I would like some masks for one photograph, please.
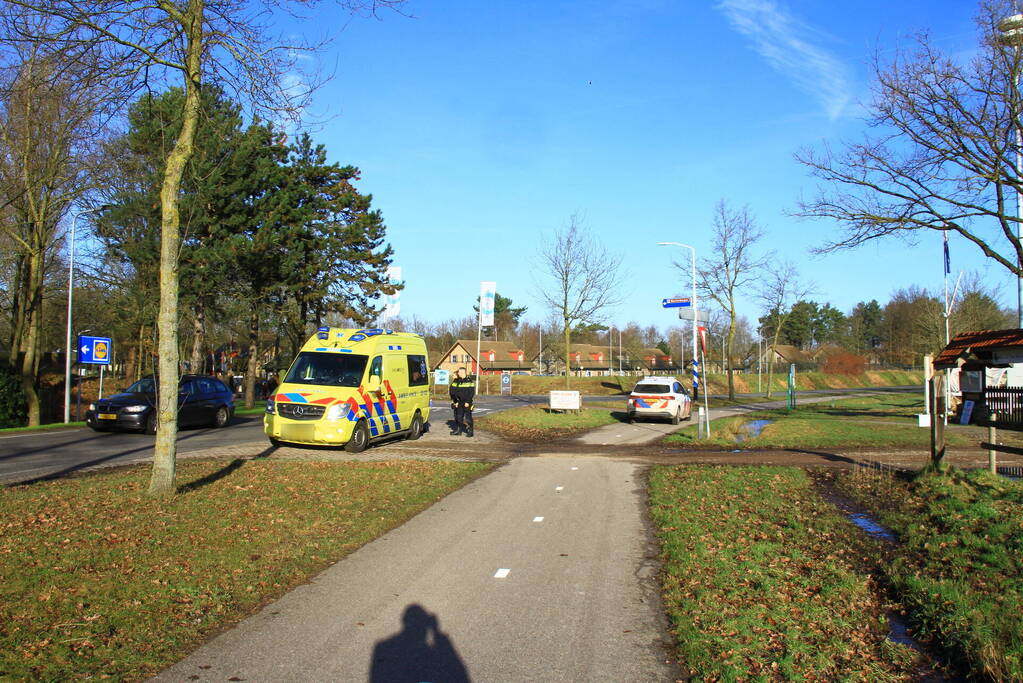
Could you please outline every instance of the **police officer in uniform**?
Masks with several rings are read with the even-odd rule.
[[[450,385],[449,393],[451,398],[455,424],[451,434],[456,435],[465,432],[469,438],[474,436],[472,411],[475,392],[475,380],[474,376],[468,376],[464,367],[460,367],[455,371],[455,376]]]

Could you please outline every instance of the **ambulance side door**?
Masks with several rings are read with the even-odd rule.
[[[401,429],[407,429],[412,417],[411,402],[408,398],[408,368],[405,354],[401,353],[387,355],[385,363],[385,375],[394,393],[395,408],[400,420]],[[407,396],[405,398],[397,398],[403,394]]]

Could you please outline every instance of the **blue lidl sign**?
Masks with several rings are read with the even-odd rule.
[[[79,336],[78,341],[78,363],[89,364],[109,365],[111,361],[111,353],[112,347],[110,338],[87,336]]]

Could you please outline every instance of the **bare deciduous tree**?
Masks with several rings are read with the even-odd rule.
[[[19,374],[26,399],[29,425],[40,424],[40,402],[38,380],[45,277],[59,263],[60,225],[73,203],[90,190],[90,169],[101,132],[96,122],[104,101],[98,73],[87,51],[58,51],[38,43],[18,43],[9,52],[12,63],[0,73],[0,194],[5,202],[0,227],[14,248],[15,267],[11,288],[11,367]]]
[[[570,386],[570,356],[572,327],[582,324],[600,323],[608,310],[622,301],[621,280],[621,258],[611,255],[581,226],[578,218],[573,215],[564,229],[555,231],[552,237],[540,248],[540,265],[550,282],[550,287],[540,287],[540,294],[547,305],[556,315],[561,325],[564,343],[565,377],[566,388]]]
[[[1016,192],[1023,190],[1023,181],[1016,166],[1023,105],[1019,84],[1023,69],[1023,49],[1001,44],[998,22],[1016,11],[1011,0],[982,1],[978,22],[980,31],[978,52],[966,65],[941,51],[929,37],[922,33],[913,52],[899,54],[890,64],[875,60],[876,88],[868,122],[878,135],[834,153],[831,149],[801,152],[796,157],[824,182],[817,197],[799,204],[797,215],[838,220],[845,232],[819,249],[823,252],[856,247],[871,240],[898,235],[913,242],[923,231],[955,232],[1012,273],[1023,276],[1023,248],[1019,236],[1020,219],[1013,203]]]
[[[729,398],[734,400],[735,395],[733,369],[734,363],[734,346],[737,316],[736,301],[740,291],[755,282],[766,259],[752,253],[763,234],[746,207],[736,210],[730,209],[725,201],[721,199],[716,206],[714,215],[712,256],[702,259],[698,267],[697,287],[702,296],[715,300],[728,317],[725,351],[727,370]],[[688,273],[688,264],[676,262],[674,266]]]
[[[158,495],[173,494],[176,464],[177,404],[179,365],[178,324],[178,262],[181,245],[179,195],[184,167],[192,153],[200,109],[200,92],[203,82],[216,82],[260,111],[278,114],[299,112],[311,91],[297,77],[297,54],[313,47],[275,40],[273,22],[275,11],[312,3],[269,0],[260,8],[242,0],[153,0],[105,0],[83,3],[73,0],[8,0],[7,6],[18,11],[5,15],[7,35],[19,40],[55,45],[96,45],[110,57],[109,77],[121,80],[126,96],[151,83],[182,82],[185,93],[181,115],[181,128],[166,159],[161,190],[160,301],[158,317],[159,357],[158,431],[149,494]],[[403,0],[337,0],[340,5],[352,11],[375,11],[378,7],[399,6]],[[48,20],[42,25],[35,18],[41,16]]]
[[[784,325],[788,321],[795,303],[806,298],[814,289],[814,284],[802,282],[795,264],[790,261],[785,261],[766,268],[758,295],[767,310],[768,315],[775,311],[771,345],[768,351],[768,360],[767,397],[771,397],[771,384],[773,376],[774,357]]]

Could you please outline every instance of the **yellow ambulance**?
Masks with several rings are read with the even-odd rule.
[[[408,439],[418,439],[422,434],[430,414],[430,391],[426,344],[421,336],[384,329],[346,329],[322,327],[304,345],[281,383],[267,402],[264,420],[264,431],[274,445],[286,444],[343,445],[349,452],[360,452],[375,440],[401,435]]]

